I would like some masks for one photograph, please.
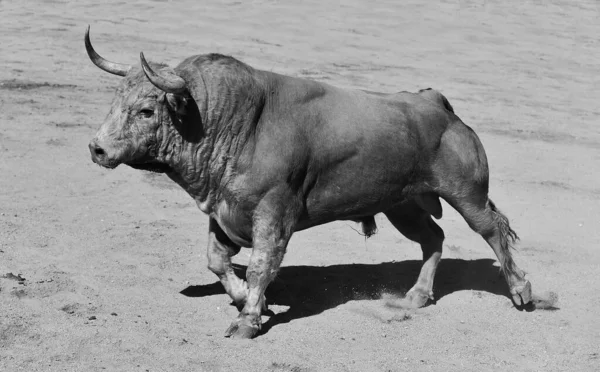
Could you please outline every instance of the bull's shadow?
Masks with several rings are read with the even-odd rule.
[[[352,300],[371,300],[381,298],[382,293],[387,293],[403,295],[415,282],[422,264],[421,261],[410,260],[399,262],[390,262],[375,264],[350,264],[321,267],[313,266],[290,266],[282,267],[276,279],[267,289],[266,296],[269,304],[289,306],[289,310],[272,316],[262,327],[262,333],[266,332],[275,325],[288,322],[292,320],[318,314],[326,310],[331,309]],[[434,290],[435,298],[439,299],[454,292],[464,290],[478,290],[510,298],[507,285],[493,259],[464,260],[460,259],[444,259],[439,263]],[[202,297],[225,293],[221,283],[217,281],[210,284],[190,286],[180,292],[189,297]],[[236,265],[235,270],[238,276],[245,278],[246,266]]]

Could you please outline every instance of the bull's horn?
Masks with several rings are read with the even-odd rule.
[[[180,77],[175,74],[162,75],[152,70],[145,58],[143,52],[141,52],[140,56],[142,68],[147,77],[153,85],[162,90],[168,93],[176,94],[181,95],[185,94],[187,90],[185,81]]]
[[[89,24],[85,34],[85,44],[88,55],[91,60],[96,66],[105,71],[115,75],[124,76],[128,73],[131,68],[131,65],[122,64],[111,62],[105,59],[96,53],[91,44],[89,36],[90,27]]]

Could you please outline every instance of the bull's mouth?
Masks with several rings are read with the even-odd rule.
[[[155,162],[148,162],[144,163],[124,163],[127,165],[135,169],[148,171],[156,173],[169,173],[173,171],[173,169],[168,165],[163,163]]]
[[[99,166],[106,169],[113,169],[120,165],[120,162],[112,160],[110,161],[101,161],[92,157],[93,162]]]

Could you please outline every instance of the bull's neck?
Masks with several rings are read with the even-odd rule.
[[[260,81],[246,80],[231,80],[229,76],[212,76],[205,78],[192,91],[192,98],[198,103],[198,117],[188,114],[181,122],[182,127],[194,127],[202,132],[200,136],[187,136],[178,130],[173,142],[177,144],[179,156],[170,160],[174,172],[168,175],[190,194],[203,212],[210,214],[235,171],[241,152],[253,133],[264,106],[265,96],[263,85]],[[202,126],[197,126],[199,120]]]

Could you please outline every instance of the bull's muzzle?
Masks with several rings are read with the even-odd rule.
[[[89,148],[90,150],[92,161],[97,164],[104,167],[109,168],[114,168],[117,164],[109,158],[106,150],[98,143],[97,139],[93,139],[89,144]]]

